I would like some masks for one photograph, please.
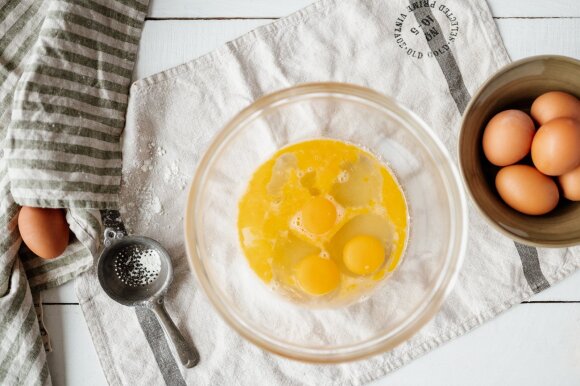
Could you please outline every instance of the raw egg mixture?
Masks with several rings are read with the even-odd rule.
[[[386,166],[371,154],[353,145],[338,141],[321,139],[297,143],[282,149],[257,169],[239,203],[238,230],[242,248],[251,268],[263,282],[292,300],[303,304],[320,305],[344,304],[361,298],[378,284],[400,264],[407,237],[408,215],[406,202],[401,188]]]

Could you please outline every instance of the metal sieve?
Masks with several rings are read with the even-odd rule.
[[[156,241],[147,237],[135,236],[127,236],[122,232],[108,227],[104,233],[104,243],[105,247],[99,258],[97,268],[99,281],[106,294],[115,301],[126,306],[146,307],[155,313],[166,335],[172,343],[181,363],[188,368],[194,367],[199,361],[199,355],[196,349],[187,343],[171,319],[164,306],[164,296],[173,278],[173,270],[170,257],[165,249]]]

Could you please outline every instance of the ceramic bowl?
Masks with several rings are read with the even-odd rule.
[[[532,57],[514,62],[501,69],[484,83],[475,94],[464,112],[458,146],[460,169],[467,190],[477,208],[493,227],[516,241],[529,245],[543,247],[562,247],[580,244],[580,203],[561,199],[557,208],[547,214],[539,216],[530,216],[516,211],[503,202],[498,194],[494,184],[495,176],[499,168],[494,166],[485,159],[482,147],[482,138],[484,129],[489,120],[498,112],[509,109],[519,109],[528,113],[534,99],[545,92],[552,91],[563,91],[580,97],[580,60],[561,56],[544,55]]]

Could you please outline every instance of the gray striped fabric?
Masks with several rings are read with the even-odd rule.
[[[0,159],[0,384],[51,384],[31,293],[59,285],[87,270],[93,263],[92,255],[97,251],[102,227],[99,209],[116,207],[121,174],[121,153],[119,139],[124,123],[129,86],[148,0],[0,0],[0,138],[2,142]],[[67,208],[67,220],[75,237],[63,255],[53,260],[40,259],[22,245],[17,226],[18,205]]]

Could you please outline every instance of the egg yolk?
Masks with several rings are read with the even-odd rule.
[[[374,237],[363,235],[352,238],[345,244],[343,252],[343,260],[346,267],[352,272],[358,275],[367,275],[373,273],[384,263],[385,257],[385,250],[381,241]]]
[[[336,209],[334,204],[326,198],[318,196],[313,198],[306,202],[301,211],[302,221],[302,225],[306,231],[315,234],[323,234],[332,228],[336,221],[337,215]]]
[[[312,295],[323,295],[331,292],[338,287],[340,280],[340,273],[336,263],[332,260],[316,255],[312,255],[302,260],[297,267],[297,279],[302,289],[306,292]]]

